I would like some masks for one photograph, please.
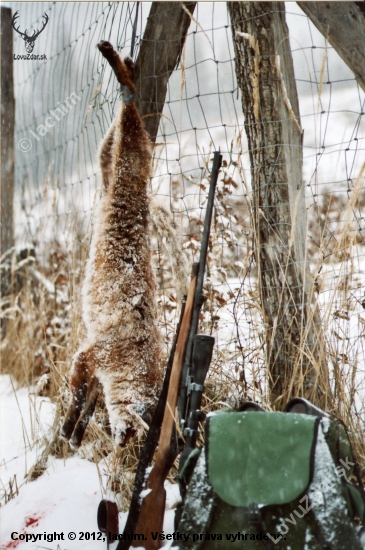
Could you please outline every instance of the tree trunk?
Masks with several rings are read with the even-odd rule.
[[[2,254],[14,245],[13,224],[14,173],[14,122],[15,104],[13,86],[13,53],[12,20],[11,9],[7,8],[1,7],[1,113],[1,177],[0,190],[1,212],[1,249],[0,254]]]
[[[186,36],[191,20],[189,13],[193,13],[197,2],[184,2],[187,12],[183,8],[181,2],[161,2],[157,1],[152,4],[136,64],[139,71],[136,85],[137,89],[137,95],[136,104],[144,119],[144,124],[152,142],[156,139],[160,118],[164,105],[168,81],[171,74],[179,62]]]
[[[252,179],[256,262],[258,267],[260,294],[266,328],[266,350],[271,402],[279,410],[289,398],[300,395],[324,407],[329,394],[327,366],[325,361],[323,337],[306,256],[306,214],[302,176],[302,136],[293,65],[283,2],[227,2],[232,25],[237,80],[242,93],[242,103],[248,140]]]
[[[354,73],[359,84],[365,92],[365,2],[360,2],[356,3],[351,1],[343,2],[312,2],[297,2],[299,6]]]

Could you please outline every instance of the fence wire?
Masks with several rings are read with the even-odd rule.
[[[257,274],[252,252],[251,198],[249,155],[239,91],[236,80],[230,22],[225,2],[202,2],[197,5],[189,30],[181,62],[170,78],[165,105],[154,150],[154,173],[151,183],[151,195],[171,209],[184,247],[191,261],[199,251],[199,237],[204,211],[212,152],[219,149],[223,153],[224,165],[218,187],[206,287],[208,299],[201,322],[217,339],[214,372],[227,386],[235,384],[235,395],[262,400],[267,388],[264,354],[264,330],[257,290]],[[44,61],[14,60],[16,109],[16,173],[15,214],[17,243],[30,242],[37,250],[48,276],[53,282],[59,279],[60,266],[52,253],[65,254],[63,288],[67,293],[76,254],[80,259],[77,269],[82,273],[82,250],[86,250],[92,226],[92,211],[98,200],[101,181],[97,155],[98,147],[116,112],[118,101],[118,86],[95,46],[101,39],[108,40],[123,54],[136,58],[151,4],[130,2],[50,3],[16,3],[11,4],[13,11],[19,10],[19,24],[30,31],[41,27],[44,12],[49,16],[49,23],[37,40],[34,53],[47,55]],[[317,290],[332,370],[347,380],[359,414],[365,415],[364,401],[359,397],[364,390],[365,358],[365,251],[364,246],[365,212],[364,172],[365,126],[364,122],[365,96],[351,72],[295,3],[288,3],[286,7],[304,138],[303,146],[308,225],[308,255]],[[160,289],[161,326],[168,348],[174,328],[177,307],[169,263],[163,244],[153,237],[156,273]],[[26,53],[22,37],[14,32],[14,54]],[[77,300],[75,292],[68,300]],[[357,201],[351,200],[356,189]]]

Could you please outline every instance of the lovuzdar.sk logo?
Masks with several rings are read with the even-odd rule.
[[[25,43],[26,55],[18,55],[14,54],[14,60],[25,59],[36,59],[43,60],[48,58],[45,54],[39,55],[32,54],[34,48],[35,42],[38,37],[43,31],[47,24],[49,19],[48,15],[45,13],[43,16],[44,19],[42,28],[39,31],[38,29],[33,31],[33,34],[29,35],[27,33],[27,29],[23,32],[19,30],[21,26],[15,27],[16,21],[19,17],[19,13],[17,10],[12,19],[12,26],[15,31],[21,36]]]

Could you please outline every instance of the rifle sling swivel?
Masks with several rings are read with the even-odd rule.
[[[203,392],[204,388],[204,386],[200,384],[193,382],[194,383],[189,383],[188,388],[188,394],[189,394],[194,391],[201,392]]]

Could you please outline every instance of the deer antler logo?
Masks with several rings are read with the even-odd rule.
[[[23,32],[19,31],[19,25],[17,29],[15,26],[16,19],[20,16],[19,15],[17,10],[12,19],[12,25],[15,31],[19,33],[22,38],[25,42],[25,46],[27,53],[32,53],[35,44],[35,40],[37,39],[39,35],[44,29],[48,22],[49,17],[45,13],[43,16],[45,20],[42,28],[39,31],[38,29],[33,31],[33,35],[29,36],[27,34],[27,29]]]

